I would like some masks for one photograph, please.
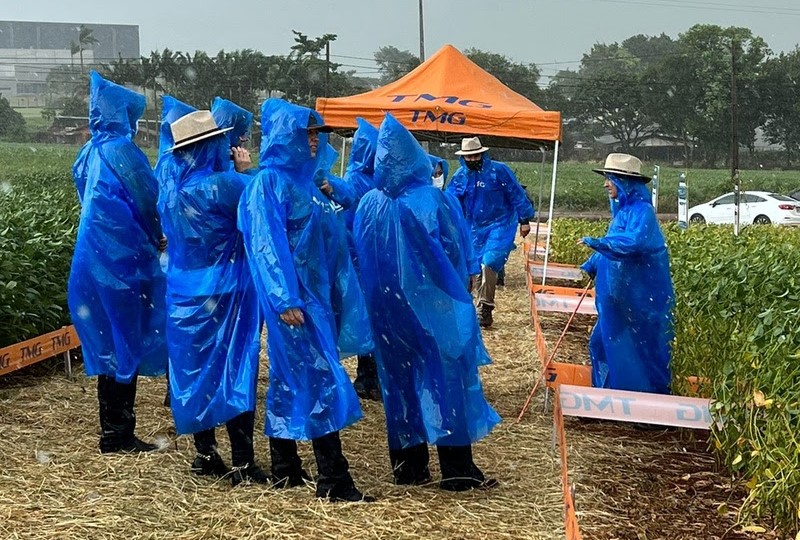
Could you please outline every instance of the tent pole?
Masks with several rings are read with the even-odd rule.
[[[340,169],[340,177],[344,177],[345,163],[346,141],[346,137],[342,137],[342,145]]]
[[[536,209],[537,210],[536,229],[534,243],[534,259],[536,256],[536,251],[537,249],[539,236],[541,219],[541,208],[543,192],[543,184],[544,166],[546,158],[546,151],[544,146],[540,146],[540,150],[542,154],[542,160],[540,166],[539,177],[539,194]]]
[[[547,235],[546,247],[543,270],[542,285],[545,285],[551,240],[551,236],[553,231],[553,218],[554,204],[557,169],[557,164],[559,149],[559,141],[556,141],[555,144],[551,185],[551,190],[549,206],[549,212],[548,219],[549,223]]]

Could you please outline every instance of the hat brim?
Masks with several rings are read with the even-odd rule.
[[[461,156],[472,155],[483,153],[489,150],[489,148],[487,147],[481,147],[480,149],[474,150],[466,150],[468,151],[460,150],[455,152],[455,155]]]
[[[600,169],[592,169],[592,171],[598,174],[602,175],[608,173],[617,175],[647,183],[651,181],[650,177],[643,175],[639,173],[633,173],[617,169],[607,168],[602,168]]]
[[[196,135],[182,141],[176,144],[168,150],[170,152],[190,145],[195,143],[215,136],[221,134],[225,133],[235,128],[232,127],[231,127],[214,130]]]
[[[323,133],[329,133],[333,132],[333,128],[331,126],[323,124],[324,125],[320,125],[308,126],[307,129],[309,131],[315,131]]]

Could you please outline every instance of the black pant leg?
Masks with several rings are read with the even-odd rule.
[[[215,434],[215,429],[211,429],[202,431],[193,434],[194,443],[197,453],[205,456],[209,456],[216,452],[217,441]]]
[[[254,447],[253,438],[255,414],[254,411],[248,411],[237,416],[226,423],[226,427],[231,445],[232,461],[233,466],[238,467],[250,464],[254,464]]]
[[[389,454],[395,483],[399,485],[415,485],[429,482],[431,478],[429,467],[429,454],[428,445],[425,443],[402,449],[390,449]]]
[[[354,483],[349,471],[349,463],[343,454],[339,432],[337,431],[312,440],[312,444],[319,474],[317,482],[316,496],[321,497],[334,496],[355,489]]]
[[[102,432],[100,443],[101,452],[114,452],[125,446],[133,443],[136,420],[134,408],[137,383],[136,377],[129,383],[120,383],[110,376],[100,375],[98,379],[98,399]]]
[[[300,475],[302,470],[302,463],[297,451],[297,443],[293,440],[270,437],[269,441],[271,460],[271,472],[274,481],[286,479]]]

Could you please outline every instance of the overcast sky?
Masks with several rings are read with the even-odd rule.
[[[239,0],[235,2],[203,0],[1,0],[0,18],[7,20],[90,23],[138,24],[143,55],[154,49],[203,50],[214,53],[221,49],[251,48],[270,54],[286,54],[293,42],[292,28],[313,36],[334,32],[339,37],[332,47],[333,60],[366,75],[374,71],[373,52],[383,44],[419,52],[418,0]],[[424,0],[426,54],[430,55],[447,42],[461,49],[475,47],[509,56],[516,61],[541,64],[543,76],[553,75],[558,69],[573,68],[594,43],[619,41],[638,33],[654,35],[664,32],[673,37],[697,23],[745,26],[762,36],[775,52],[792,50],[800,40],[800,2],[789,0],[751,0]]]

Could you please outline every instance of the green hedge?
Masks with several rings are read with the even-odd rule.
[[[676,292],[676,337],[673,362],[673,388],[678,393],[687,393],[685,377],[691,375],[706,377],[712,382],[703,391],[716,401],[713,410],[715,417],[724,420],[712,433],[712,444],[724,464],[743,479],[749,492],[743,511],[747,519],[771,515],[784,530],[797,532],[800,519],[800,229],[748,226],[737,239],[733,236],[731,227],[693,227],[683,232],[675,224],[665,227],[671,258],[671,269]],[[588,255],[588,250],[574,244],[579,237],[603,235],[607,223],[557,219],[554,226],[553,252],[555,261],[579,265]]]
[[[8,345],[56,329],[69,322],[66,298],[66,288],[79,214],[79,206],[68,167],[75,155],[75,148],[47,148],[18,145],[3,145],[0,149],[0,346]]]

